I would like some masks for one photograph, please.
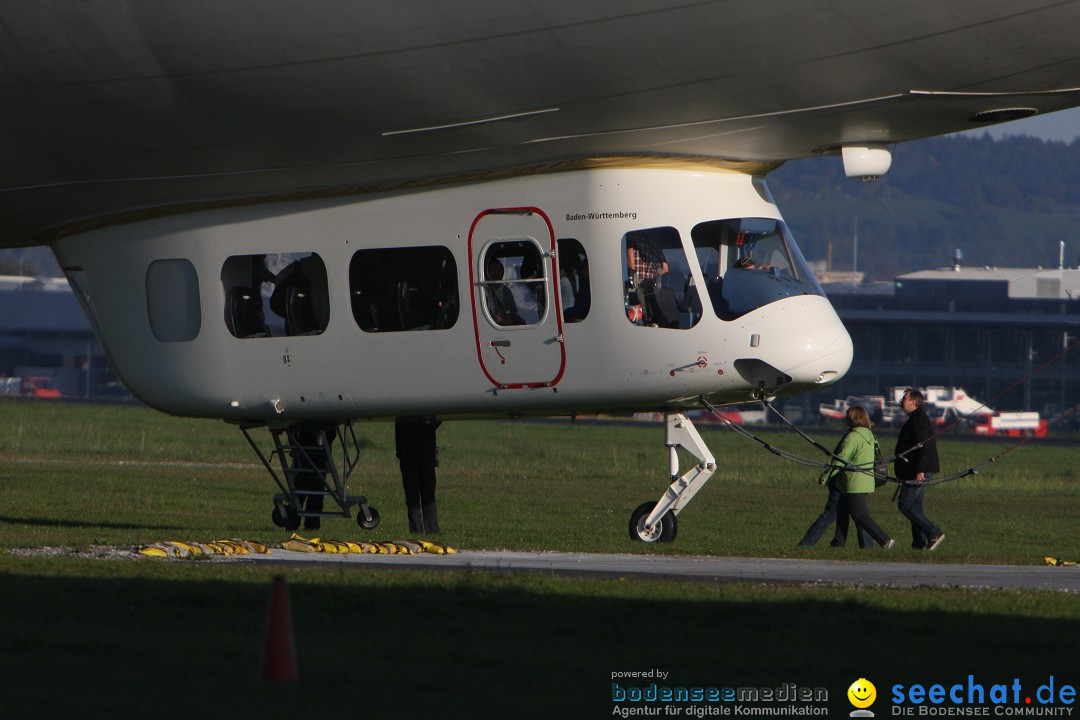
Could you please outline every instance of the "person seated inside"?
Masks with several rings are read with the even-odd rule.
[[[504,276],[504,269],[501,261],[496,258],[490,258],[487,263],[486,270],[486,280],[493,283],[485,286],[489,308],[492,316],[497,325],[505,326],[525,324],[522,318],[518,315],[516,302],[509,286],[501,282]]]
[[[768,270],[773,267],[769,265],[762,265],[760,266],[756,264],[752,257],[748,256],[743,257],[738,259],[733,267],[736,269],[757,269]]]
[[[582,321],[588,314],[591,304],[587,262],[584,257],[579,258],[571,254],[565,263],[559,268],[560,280],[560,296],[562,301],[564,322],[573,323]]]

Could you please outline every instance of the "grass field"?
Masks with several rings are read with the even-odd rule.
[[[143,408],[1,402],[0,407],[0,550],[0,628],[0,717],[274,717],[328,711],[366,717],[611,717],[611,673],[658,668],[670,673],[670,685],[826,687],[834,716],[852,710],[843,695],[851,682],[863,676],[878,684],[877,716],[889,713],[888,690],[894,683],[952,683],[973,674],[988,686],[1018,678],[1033,690],[1053,674],[1058,683],[1080,684],[1076,660],[1080,598],[1034,591],[898,590],[574,579],[526,575],[414,573],[236,566],[219,563],[97,559],[43,548],[129,547],[169,539],[194,540],[240,537],[274,543],[287,535],[268,521],[275,488],[237,430],[221,423],[171,418]],[[825,499],[810,469],[786,462],[724,429],[704,431],[720,470],[679,519],[679,540],[666,546],[630,543],[625,527],[631,509],[663,492],[667,462],[661,428],[577,423],[454,422],[441,427],[440,508],[444,542],[465,549],[549,550],[1023,564],[1040,564],[1044,554],[1080,560],[1078,446],[1034,440],[976,475],[932,489],[926,508],[949,536],[934,555],[907,550],[906,523],[883,491],[870,504],[881,525],[902,541],[894,552],[793,548]],[[366,495],[384,517],[379,529],[365,534],[352,521],[327,520],[323,537],[390,540],[408,536],[390,424],[359,426],[365,457],[349,489]],[[268,688],[255,680],[270,577],[278,571],[289,578],[301,671],[298,685]],[[962,470],[1004,450],[1008,445],[948,438],[940,443],[945,471]],[[770,433],[767,441],[811,457],[813,449],[794,435]],[[830,446],[838,436],[821,431],[817,439]]]

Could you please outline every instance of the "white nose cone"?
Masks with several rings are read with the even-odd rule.
[[[814,384],[823,385],[833,382],[842,378],[850,368],[853,358],[853,346],[845,329],[842,336],[835,336],[833,342],[828,343],[828,348],[824,354],[818,357],[818,361],[821,368],[813,379]]]
[[[790,376],[792,382],[806,388],[827,384],[842,378],[850,368],[853,358],[853,347],[850,335],[827,301],[822,298],[806,298],[802,304],[801,312],[787,314],[782,324],[775,328],[775,336],[770,338],[770,345],[775,345],[776,352],[765,358]]]

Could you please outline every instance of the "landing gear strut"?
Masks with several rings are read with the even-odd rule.
[[[670,485],[659,501],[642,503],[630,516],[629,535],[632,540],[644,542],[669,542],[675,539],[677,532],[677,516],[707,481],[715,471],[714,458],[690,420],[682,413],[665,413],[666,435],[665,443],[669,450]],[[700,461],[681,476],[677,450],[681,446]]]
[[[297,529],[305,518],[352,517],[353,507],[357,510],[357,523],[362,529],[371,530],[378,526],[381,517],[374,507],[369,506],[364,496],[347,496],[346,483],[359,460],[359,446],[351,422],[342,425],[298,423],[284,430],[270,429],[275,448],[267,458],[248,432],[256,426],[241,426],[242,432],[281,491],[274,498],[274,507],[271,519],[276,526],[291,530]],[[340,448],[341,461],[340,468],[334,457],[332,446],[335,438]],[[338,509],[323,509],[328,498]],[[274,468],[275,458],[280,468],[281,476]]]

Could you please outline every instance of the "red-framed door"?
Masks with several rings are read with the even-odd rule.
[[[487,378],[496,386],[503,389],[554,387],[565,371],[565,355],[554,232],[549,218],[537,207],[487,209],[476,216],[470,229],[468,244],[473,322],[479,363]]]

